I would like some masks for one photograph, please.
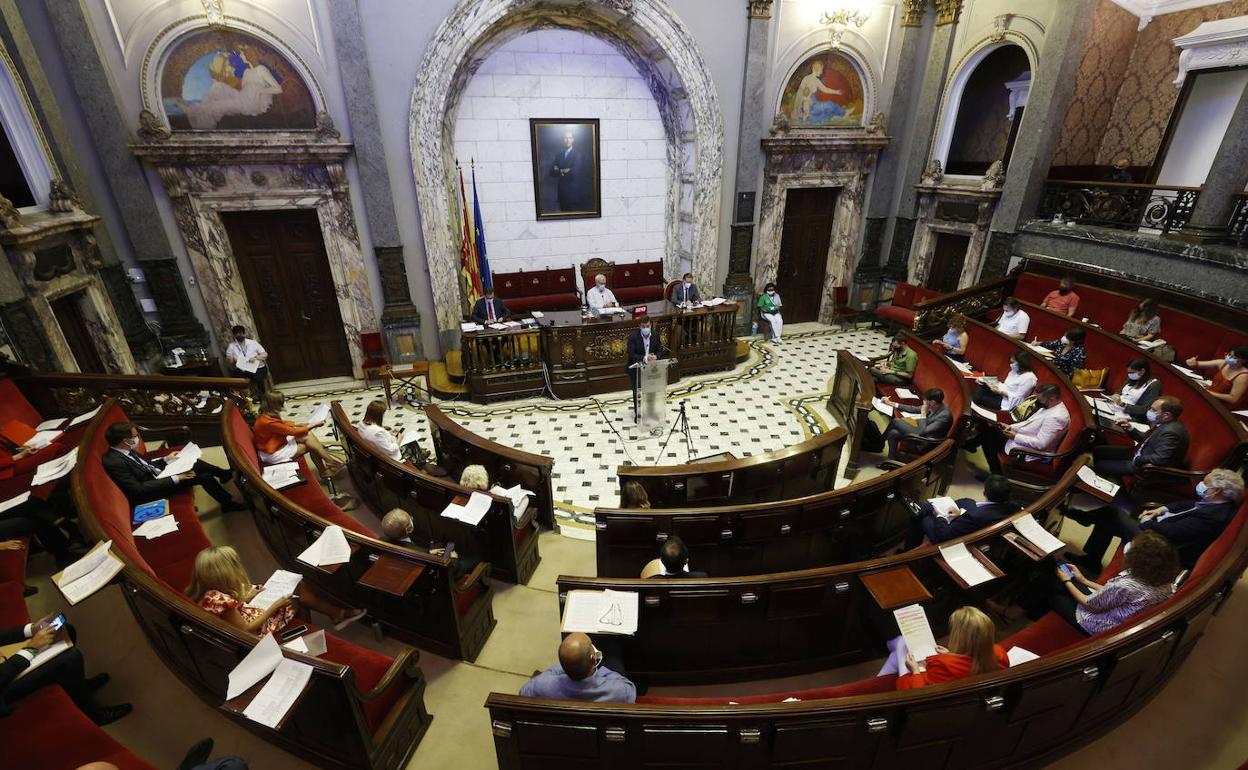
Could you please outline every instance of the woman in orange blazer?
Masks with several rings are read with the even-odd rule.
[[[911,673],[898,677],[897,690],[918,688],[968,677],[976,674],[1008,667],[1009,663],[1004,649],[995,643],[995,626],[989,617],[975,607],[966,606],[957,610],[951,615],[948,642],[948,648],[937,645],[937,654],[928,657],[925,662],[925,670],[921,671],[912,654],[907,654],[906,665]]]
[[[345,468],[345,461],[331,453],[310,431],[324,423],[306,424],[291,423],[282,419],[281,412],[284,405],[284,395],[279,391],[270,391],[262,397],[260,413],[253,426],[253,442],[260,460],[264,465],[291,461],[308,453],[323,477],[335,476]]]

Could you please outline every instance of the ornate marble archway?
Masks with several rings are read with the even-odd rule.
[[[461,0],[439,28],[429,48],[412,95],[409,129],[413,168],[439,328],[444,345],[457,345],[461,308],[456,230],[449,213],[449,195],[454,183],[453,132],[460,96],[472,75],[493,50],[514,37],[539,28],[565,28],[586,32],[609,42],[633,63],[649,84],[664,124],[668,143],[667,226],[665,272],[678,275],[684,262],[701,285],[712,286],[715,276],[723,158],[723,124],[716,90],[695,41],[665,0]]]

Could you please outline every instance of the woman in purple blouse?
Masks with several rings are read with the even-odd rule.
[[[1173,593],[1173,583],[1180,570],[1178,553],[1166,538],[1154,531],[1144,531],[1130,541],[1124,551],[1125,569],[1102,586],[1085,577],[1074,565],[1060,563],[1055,572],[1061,582],[1060,591],[1052,596],[1052,606],[1062,617],[1090,636],[1114,628],[1136,614],[1169,598]]]

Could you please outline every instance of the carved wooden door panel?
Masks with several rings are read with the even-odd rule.
[[[937,232],[931,266],[925,286],[941,292],[951,292],[957,290],[970,240],[969,236],[956,233]]]
[[[837,188],[812,188],[808,189],[790,189],[787,194],[784,216],[780,260],[776,281],[778,291],[784,304],[782,314],[787,323],[817,320],[819,312],[826,272],[835,205],[838,192]]]
[[[238,212],[222,214],[256,325],[255,336],[269,353],[269,365],[275,381],[294,381],[351,375],[351,363],[334,284],[316,211],[308,209],[272,212]]]

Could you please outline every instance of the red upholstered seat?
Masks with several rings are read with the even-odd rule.
[[[17,626],[23,626],[31,621],[24,598],[22,581],[0,581],[0,628],[9,628]]]
[[[897,675],[888,675],[860,680],[836,686],[786,692],[747,696],[690,698],[653,696],[638,696],[637,703],[658,705],[726,705],[730,702],[743,705],[781,702],[791,697],[806,701],[874,694],[894,691],[896,687]]]
[[[497,295],[513,313],[530,312],[534,310],[568,310],[580,308],[581,302],[577,290],[576,276],[573,268],[529,271],[520,271],[512,273],[494,273],[492,279]]]
[[[3,747],[3,766],[11,768],[46,768],[50,770],[71,770],[87,763],[99,761],[112,763],[122,770],[157,770],[153,766],[120,744],[83,714],[59,686],[47,686],[39,689],[19,701],[12,714],[0,720],[0,743]]]
[[[30,403],[11,379],[0,380],[0,426],[12,420],[19,421],[33,428],[45,419]]]
[[[925,299],[942,296],[939,292],[903,282],[896,284],[891,304],[878,307],[874,312],[878,317],[895,324],[909,328],[913,326],[915,315],[915,307],[917,303]]]
[[[29,538],[20,538],[28,546],[21,549],[0,551],[0,586],[16,583],[20,586],[25,580],[27,557],[29,550]]]

